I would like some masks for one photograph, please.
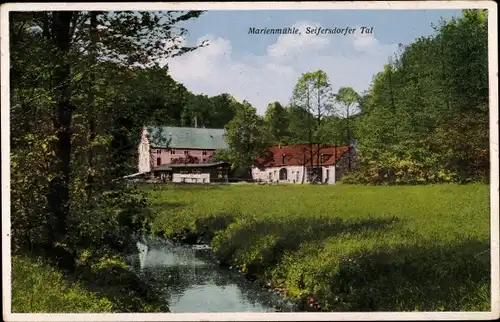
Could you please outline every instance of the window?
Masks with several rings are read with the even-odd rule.
[[[184,151],[184,155],[188,155],[189,153],[189,151]]]
[[[161,158],[157,158],[157,166],[160,166],[161,164]]]
[[[321,158],[320,162],[323,163],[328,161],[332,156],[332,154],[321,154]]]
[[[284,164],[286,161],[286,156],[284,153],[282,156],[282,161],[280,161]]]
[[[175,154],[176,153],[175,150],[171,150],[170,152],[171,154]]]
[[[157,154],[161,154],[161,150],[157,150],[156,152]]]
[[[206,159],[204,158],[201,160],[204,162],[206,162]]]
[[[202,151],[202,155],[207,155],[207,151]]]

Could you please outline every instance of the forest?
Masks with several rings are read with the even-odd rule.
[[[400,45],[399,51],[389,58],[382,71],[374,76],[370,88],[362,93],[357,93],[350,87],[343,87],[334,93],[327,75],[321,70],[304,73],[294,89],[290,105],[285,107],[278,103],[270,104],[264,117],[259,117],[251,106],[241,110],[227,126],[230,149],[228,158],[235,164],[249,165],[270,144],[289,144],[298,143],[338,145],[343,144],[355,145],[358,154],[354,171],[343,178],[345,183],[379,184],[416,184],[485,182],[489,180],[489,103],[487,20],[486,11],[476,10],[465,10],[460,18],[439,22],[434,28],[436,32],[432,36],[422,37],[407,45]],[[253,133],[252,140],[244,140],[240,133]]]
[[[464,10],[461,17],[436,23],[434,34],[416,39],[412,44],[402,45],[374,77],[369,89],[359,94],[347,85],[336,91],[331,87],[329,76],[320,70],[304,73],[291,93],[289,103],[270,102],[265,115],[259,115],[249,101],[237,101],[229,92],[214,96],[193,93],[170,76],[165,60],[211,45],[207,43],[186,47],[178,41],[187,31],[177,25],[205,14],[199,11],[173,12],[102,12],[96,11],[10,12],[10,127],[11,207],[13,271],[13,311],[28,312],[34,308],[32,299],[25,299],[30,286],[25,282],[48,266],[64,272],[65,280],[76,280],[88,289],[98,286],[103,299],[89,299],[88,293],[75,310],[95,310],[136,312],[158,310],[156,292],[146,286],[138,287],[139,282],[125,267],[121,254],[128,249],[135,233],[148,225],[148,199],[133,186],[117,179],[136,172],[137,146],[142,125],[149,124],[226,128],[229,150],[218,152],[217,157],[231,162],[242,174],[269,145],[302,143],[313,144],[351,144],[357,148],[355,167],[341,182],[351,184],[420,184],[489,182],[489,107],[487,10]],[[61,299],[59,310],[75,299]],[[116,281],[105,281],[111,273],[116,275]]]

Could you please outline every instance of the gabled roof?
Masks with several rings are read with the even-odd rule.
[[[342,156],[349,148],[348,146],[335,146],[322,145],[312,144],[312,163],[311,160],[311,146],[308,144],[296,144],[298,145],[278,146],[269,147],[262,157],[257,159],[257,165],[260,167],[275,167],[286,166],[309,165],[317,165],[317,159],[319,154],[320,160],[319,166],[328,166],[335,165]]]
[[[210,150],[225,149],[227,148],[227,144],[224,138],[225,129],[219,129],[196,128],[184,127],[169,127],[165,126],[161,127],[149,126],[145,129],[147,129],[149,142],[152,148],[159,147],[165,147],[181,149],[203,149]]]

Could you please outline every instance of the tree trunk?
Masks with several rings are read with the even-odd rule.
[[[89,76],[88,109],[88,119],[89,135],[88,140],[90,145],[88,151],[88,164],[87,187],[87,199],[90,203],[92,197],[94,182],[93,172],[94,162],[94,149],[92,145],[96,137],[95,103],[94,98],[94,92],[95,74],[94,70],[96,59],[97,29],[97,12],[91,10],[90,25],[90,38],[91,42],[89,50],[89,59],[91,66],[90,65]]]
[[[307,96],[307,101],[308,121],[308,128],[309,132],[308,133],[309,147],[309,151],[310,157],[308,163],[309,163],[308,167],[309,171],[307,171],[308,179],[310,183],[311,179],[311,169],[313,161],[313,154],[312,127],[311,115],[310,96],[310,92],[308,87]]]
[[[305,180],[306,166],[306,152],[304,148],[303,150],[303,168],[301,184],[304,184]]]
[[[322,113],[321,104],[320,85],[320,80],[318,77],[317,91],[318,89],[317,98],[317,134],[319,130],[320,132],[320,128]],[[320,141],[317,136],[316,140],[317,152],[316,150],[317,155],[316,160],[316,164],[319,168],[320,164]]]
[[[352,170],[351,169],[351,151],[350,147],[352,138],[351,137],[351,130],[350,117],[350,113],[349,108],[348,108],[346,120],[347,124],[347,136],[348,154],[348,171]]]
[[[63,240],[67,232],[67,225],[66,221],[70,211],[70,190],[71,170],[70,166],[71,152],[71,142],[72,134],[71,130],[72,116],[74,109],[71,103],[71,66],[69,54],[71,45],[70,28],[73,13],[68,11],[52,12],[53,18],[53,22],[51,27],[52,35],[52,40],[55,46],[56,52],[54,56],[53,83],[55,103],[53,110],[53,125],[55,132],[56,139],[54,143],[55,156],[53,160],[56,171],[55,176],[50,182],[49,187],[48,197],[50,217],[49,230],[49,247]]]
[[[334,168],[335,170],[334,175],[335,183],[337,180],[337,168],[338,170],[337,165],[337,149],[338,143],[337,145],[337,140],[335,140],[334,149]]]

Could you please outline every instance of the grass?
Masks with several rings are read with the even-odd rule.
[[[398,187],[284,185],[276,186],[232,185],[228,186],[168,186],[144,189],[149,191],[152,207],[157,214],[151,224],[152,233],[160,233],[171,238],[194,242],[202,239],[209,242],[221,262],[238,267],[250,277],[286,290],[286,295],[321,310],[334,311],[486,311],[490,310],[489,197],[489,185],[446,185]]]
[[[159,292],[140,280],[138,276],[127,268],[125,262],[118,257],[114,258],[108,258],[104,257],[90,266],[79,267],[78,271],[71,274],[64,273],[53,266],[48,262],[36,257],[27,255],[14,255],[12,259],[12,312],[19,313],[127,313],[150,312],[169,312],[168,304],[158,296]]]
[[[113,312],[113,305],[107,298],[99,296],[86,290],[81,286],[77,284],[71,284],[64,278],[63,274],[50,266],[23,256],[12,256],[12,312],[21,313],[59,313],[63,312],[72,313],[106,313]]]

